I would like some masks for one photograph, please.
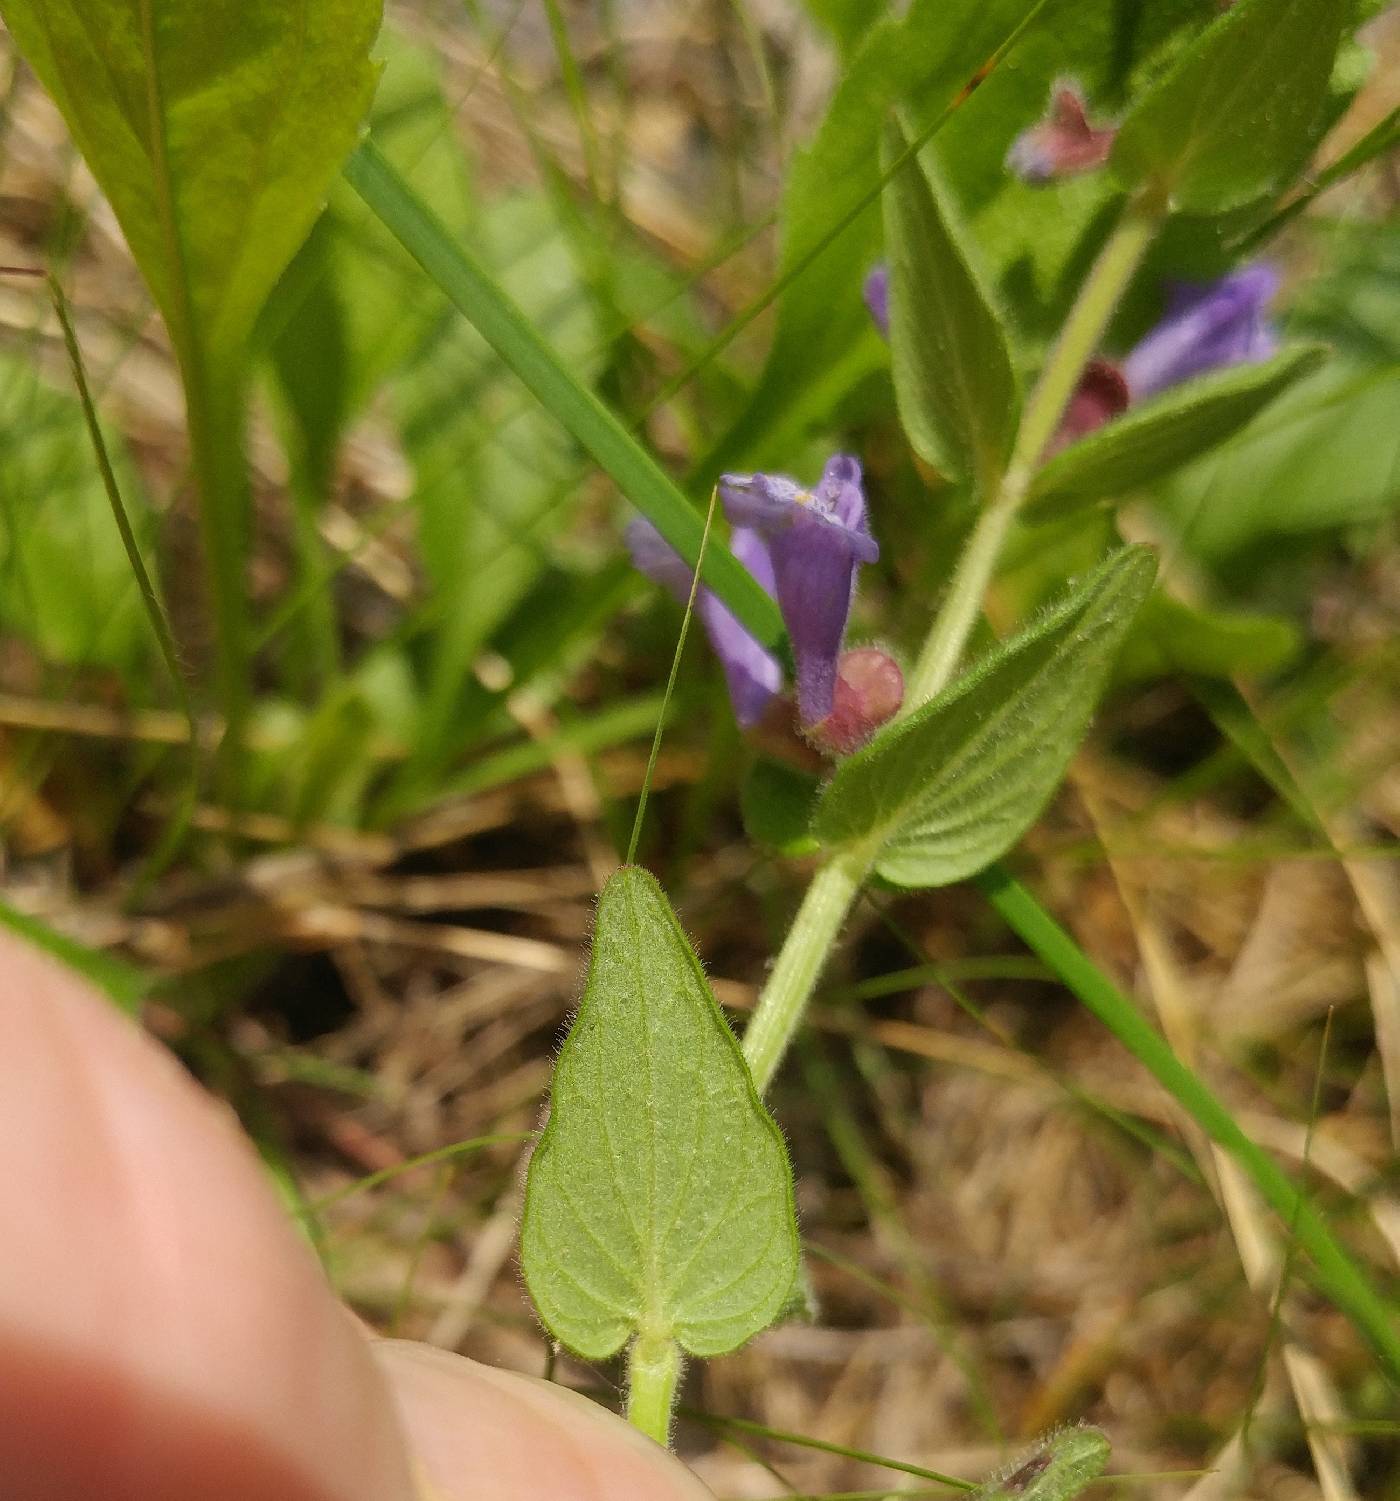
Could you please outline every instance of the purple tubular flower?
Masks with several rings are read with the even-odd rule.
[[[868,529],[860,466],[853,457],[838,455],[828,461],[816,490],[806,491],[787,477],[761,474],[721,476],[719,488],[728,518],[736,527],[752,529],[766,544],[772,561],[776,595],[792,644],[797,672],[797,701],[801,724],[812,727],[832,711],[838,663],[859,564],[876,560],[880,552]]]
[[[1277,349],[1277,338],[1266,311],[1278,288],[1278,275],[1272,267],[1261,263],[1246,266],[1208,284],[1177,284],[1170,293],[1165,316],[1131,351],[1122,365],[1133,400],[1139,400],[1211,369],[1268,359]]]
[[[874,322],[882,335],[888,338],[889,328],[889,270],[887,264],[879,263],[872,268],[864,281],[863,294],[865,304]]]
[[[782,684],[782,665],[749,633],[712,591],[702,585],[697,593],[696,612],[724,672],[737,722],[745,729],[755,725]],[[693,571],[650,523],[639,516],[628,525],[626,538],[635,566],[674,595],[683,605],[689,597]],[[775,591],[772,561],[761,538],[753,531],[740,528],[733,532],[730,545],[736,557],[771,596]]]

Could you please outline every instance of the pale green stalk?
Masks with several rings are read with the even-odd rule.
[[[836,855],[817,872],[810,885],[744,1035],[743,1050],[758,1092],[765,1092],[791,1040],[821,970],[871,866],[872,853],[862,846]]]
[[[633,1342],[628,1354],[628,1378],[627,1419],[636,1427],[663,1446],[668,1446],[677,1389],[683,1365],[683,1356],[675,1341],[667,1337],[642,1334]]]
[[[1114,311],[1158,229],[1160,214],[1143,204],[1131,202],[1086,279],[1026,407],[1010,459],[998,485],[968,539],[939,612],[907,684],[904,712],[909,712],[940,692],[954,676],[1011,527],[1024,501],[1042,454],[1057,430],[1085,366],[1097,350]]]
[[[1158,207],[1131,200],[1086,279],[1026,406],[1010,458],[965,546],[944,599],[908,683],[903,713],[918,707],[946,687],[957,670],[1003,548],[1043,452],[1054,435],[1086,364],[1094,355],[1116,308],[1162,221]],[[771,1081],[803,1017],[812,992],[854,900],[870,874],[877,850],[860,845],[834,854],[813,879],[746,1029],[742,1046],[758,1091],[763,1092]]]

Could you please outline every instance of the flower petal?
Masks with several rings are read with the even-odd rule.
[[[873,267],[866,277],[863,288],[863,298],[871,317],[881,334],[888,338],[889,332],[889,270],[887,264],[881,263]]]
[[[782,682],[782,665],[746,629],[711,590],[702,586],[697,593],[696,612],[723,670],[737,721],[746,729],[760,719]],[[639,517],[630,522],[625,536],[636,567],[666,588],[682,603],[688,599],[692,581],[691,569],[649,522]],[[767,592],[775,593],[772,559],[759,534],[741,529],[733,533],[733,552]]]
[[[1208,285],[1179,284],[1171,291],[1165,316],[1128,355],[1122,366],[1135,401],[1209,370],[1269,358],[1277,349],[1277,338],[1266,312],[1278,288],[1278,275],[1269,265],[1248,265]]]

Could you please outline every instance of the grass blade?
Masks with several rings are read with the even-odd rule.
[[[977,885],[1004,920],[1165,1088],[1208,1135],[1234,1157],[1313,1262],[1313,1281],[1349,1318],[1375,1351],[1394,1385],[1400,1386],[1400,1330],[1390,1307],[1338,1243],[1321,1215],[1281,1168],[1240,1128],[1224,1104],[1180,1058],[1130,999],[1113,984],[1027,890],[998,865],[976,878]]]
[[[581,384],[520,311],[481,262],[456,240],[369,140],[352,157],[344,170],[350,183],[430,277],[534,395],[596,461],[693,569],[699,559],[704,519],[614,413],[593,392]],[[708,549],[701,576],[755,638],[770,648],[781,646],[783,632],[777,606],[725,548],[712,544]]]

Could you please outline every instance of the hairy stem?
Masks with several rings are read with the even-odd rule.
[[[643,1334],[638,1336],[629,1350],[627,1417],[631,1423],[662,1446],[668,1446],[673,1412],[683,1360],[679,1346],[669,1337]]]
[[[1054,436],[1085,367],[1098,348],[1113,313],[1161,223],[1159,211],[1143,203],[1131,201],[1089,273],[1027,403],[1012,454],[999,485],[982,512],[957,565],[950,586],[907,685],[904,712],[911,711],[940,692],[954,676],[1005,543],[1046,446]]]
[[[792,1040],[820,972],[860,888],[869,872],[871,853],[860,847],[837,855],[819,870],[809,887],[744,1035],[743,1050],[759,1093],[765,1091]]]
[[[1009,532],[1028,491],[1037,463],[1057,429],[1087,361],[1093,357],[1118,303],[1134,275],[1162,220],[1159,206],[1132,199],[1090,271],[1028,401],[1009,462],[967,542],[906,689],[904,713],[918,707],[946,687],[956,673]],[[853,902],[870,873],[877,851],[862,845],[835,854],[814,877],[745,1031],[743,1049],[759,1093],[768,1087],[802,1019],[813,990]]]

